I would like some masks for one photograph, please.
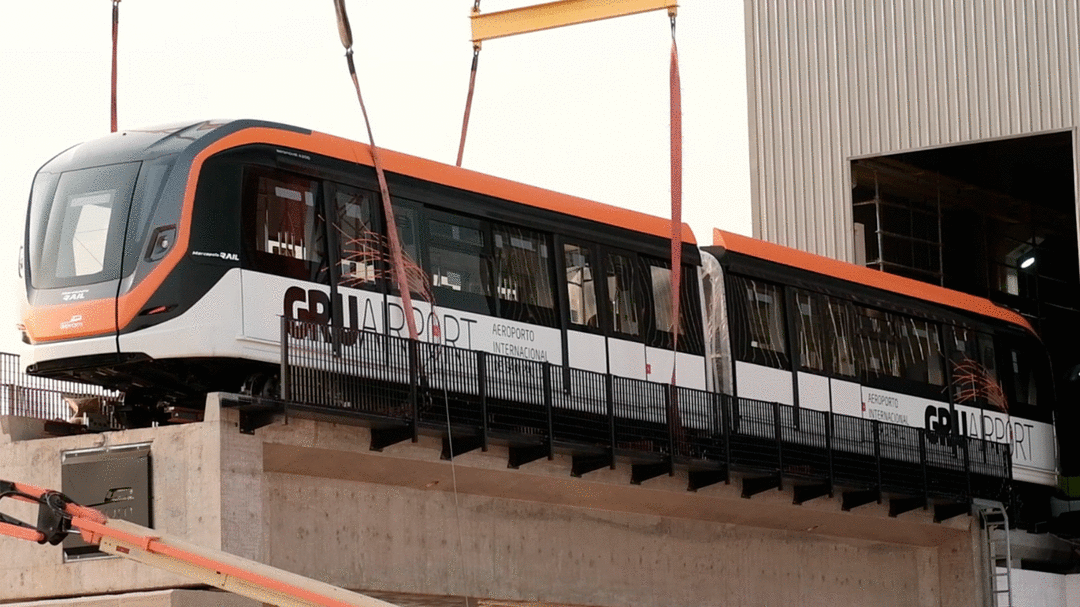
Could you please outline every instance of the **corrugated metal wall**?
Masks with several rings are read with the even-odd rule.
[[[853,258],[849,164],[853,158],[1073,128],[1080,124],[1080,8],[1077,0],[745,0],[754,233],[757,237],[844,260]]]

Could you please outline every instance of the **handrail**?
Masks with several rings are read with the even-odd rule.
[[[115,402],[124,398],[122,393],[89,384],[27,374],[23,371],[19,355],[10,353],[0,352],[0,415],[14,415],[46,420],[59,419],[68,419],[71,415],[68,404],[64,400],[64,396],[96,397]]]
[[[373,419],[392,418],[436,432],[446,428],[448,415],[456,426],[472,427],[485,446],[493,434],[510,441],[542,438],[546,443],[636,457],[651,457],[693,465],[703,463],[770,472],[781,477],[802,477],[925,496],[996,496],[1004,480],[1011,480],[1011,458],[1008,444],[837,414],[605,374],[439,344],[413,342],[403,337],[287,320],[282,325],[283,368],[294,388],[286,398],[329,411],[338,410]]]

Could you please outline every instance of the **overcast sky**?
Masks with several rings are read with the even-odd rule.
[[[643,212],[667,216],[670,205],[668,83],[670,32],[667,14],[658,12],[486,42],[483,47],[463,167]],[[366,142],[362,117],[346,69],[331,0],[123,0],[120,6],[119,129],[213,118],[254,118],[274,120]],[[67,147],[108,133],[112,0],[37,0],[8,5],[0,25],[0,105],[6,122],[0,161],[3,219],[0,223],[0,276],[6,292],[0,299],[0,350],[10,351],[23,288],[15,272],[30,186],[36,168]],[[348,0],[359,76],[377,145],[451,164],[455,161],[472,54],[468,16],[472,0]],[[682,84],[684,144],[684,216],[700,242],[710,243],[712,226],[744,233],[751,231],[743,0],[682,0],[677,25]],[[540,0],[481,0],[484,13],[532,4]]]

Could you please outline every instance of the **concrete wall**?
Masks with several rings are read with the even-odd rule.
[[[63,451],[115,445],[151,442],[151,464],[154,499],[152,517],[155,528],[207,547],[221,547],[221,447],[220,432],[215,424],[200,424],[99,434],[0,443],[0,478],[57,490],[61,489],[61,455]],[[3,547],[0,560],[0,601],[20,599],[105,593],[134,589],[166,588],[189,583],[186,579],[115,559],[99,559],[64,565],[60,546],[41,546],[0,536]],[[36,521],[36,507],[4,500],[3,511],[29,522]]]
[[[107,595],[83,597],[71,599],[48,599],[32,602],[10,603],[11,607],[27,607],[31,604],[35,607],[259,607],[262,603],[225,592],[209,590],[175,589],[144,592],[136,592],[117,595]]]
[[[58,488],[60,450],[90,446],[106,438],[113,443],[153,440],[154,519],[162,531],[315,578],[409,604],[435,605],[440,597],[475,597],[484,603],[526,601],[562,604],[648,607],[672,605],[831,605],[972,606],[980,604],[976,535],[967,516],[936,525],[926,510],[889,518],[883,504],[842,512],[838,498],[823,498],[794,507],[790,488],[741,499],[737,482],[687,493],[685,472],[633,486],[628,465],[571,479],[569,458],[536,462],[517,470],[507,469],[505,448],[467,454],[442,462],[437,438],[396,445],[381,453],[369,452],[367,429],[295,419],[261,428],[254,437],[238,433],[236,412],[210,406],[205,423],[102,435],[28,441],[0,446],[0,477]],[[185,584],[180,580],[115,559],[61,565],[59,549],[2,539],[6,556],[0,560],[0,601],[153,589]]]

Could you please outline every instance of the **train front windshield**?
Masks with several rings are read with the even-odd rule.
[[[28,235],[29,271],[32,287],[39,289],[63,288],[117,280],[133,271],[140,250],[147,217],[170,162],[161,159],[147,162],[130,162],[52,173],[41,171],[36,177],[32,192]]]

